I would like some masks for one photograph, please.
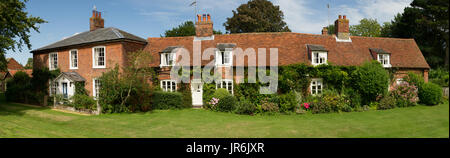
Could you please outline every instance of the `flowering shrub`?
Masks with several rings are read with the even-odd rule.
[[[272,102],[269,102],[268,99],[265,99],[261,101],[261,104],[262,102],[261,107],[264,112],[279,112],[279,108],[277,104]]]
[[[394,87],[394,91],[393,89],[392,94],[397,100],[397,106],[400,107],[405,107],[412,106],[416,105],[419,100],[418,94],[418,90],[417,86],[414,85],[407,82],[404,82]]]
[[[298,114],[302,114],[306,113],[306,110],[307,112],[309,108],[310,110],[310,104],[308,103],[304,103],[302,104],[298,104],[300,105],[295,107],[295,112]]]
[[[220,99],[216,98],[213,98],[209,101],[211,102],[208,102],[209,108],[214,109],[214,107],[218,104]]]
[[[384,110],[391,109],[395,108],[396,101],[395,98],[389,95],[386,96],[381,99],[380,100],[379,104],[377,106],[377,110]]]

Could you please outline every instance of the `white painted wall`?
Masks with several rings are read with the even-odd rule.
[[[74,95],[75,91],[75,83],[64,77],[62,77],[55,81],[59,83],[57,88],[57,92],[55,93],[59,94],[63,94],[63,83],[67,83],[67,86],[68,90],[67,88],[68,96],[69,98]]]

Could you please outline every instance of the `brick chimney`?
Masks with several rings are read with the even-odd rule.
[[[92,17],[90,19],[90,31],[93,31],[100,28],[104,28],[104,19],[102,19],[101,14],[102,13],[95,10],[93,10],[92,13]]]
[[[209,37],[213,35],[213,22],[211,20],[211,16],[208,14],[203,14],[203,16],[201,15],[197,15],[198,21],[196,23],[196,37]]]
[[[339,15],[339,17],[335,22],[335,33],[338,39],[341,40],[349,40],[350,36],[349,29],[349,21],[346,17],[346,15]]]
[[[323,27],[322,31],[322,35],[328,35],[328,27]]]

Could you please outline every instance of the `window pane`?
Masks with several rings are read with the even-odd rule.
[[[176,91],[176,83],[172,81],[172,84],[171,91]]]

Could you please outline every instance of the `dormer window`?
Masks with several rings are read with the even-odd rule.
[[[176,60],[177,56],[176,55],[179,49],[179,48],[183,48],[180,46],[170,46],[164,49],[164,50],[160,52],[160,67],[174,66],[176,64]]]
[[[384,67],[391,67],[390,60],[390,54],[378,54],[378,60],[383,66]]]
[[[174,66],[175,64],[175,53],[161,53],[161,66]]]
[[[315,66],[323,64],[327,64],[327,57],[328,51],[324,46],[320,45],[318,45],[308,44],[307,47],[309,54],[309,55],[311,62],[312,65]]]
[[[371,54],[374,60],[376,60],[380,62],[381,63],[383,67],[388,68],[393,66],[390,63],[391,59],[390,57],[391,53],[380,48],[369,48]]]
[[[315,51],[317,52],[312,52],[312,65],[316,66],[317,65],[326,64],[327,62],[327,52],[323,52]]]
[[[232,64],[232,51],[223,50],[219,50],[218,52],[217,50],[216,57],[216,65],[221,66],[231,66]]]

